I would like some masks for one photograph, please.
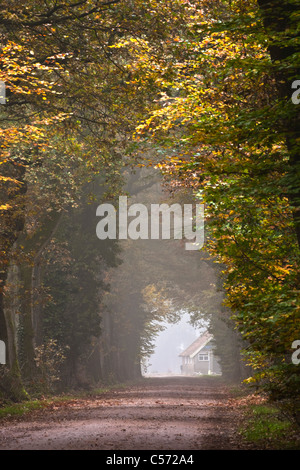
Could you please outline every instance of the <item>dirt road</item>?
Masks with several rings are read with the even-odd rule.
[[[228,392],[227,388],[217,380],[175,377],[168,378],[147,379],[139,385],[109,392],[97,397],[81,398],[63,403],[55,403],[46,409],[34,411],[21,418],[0,422],[0,450],[9,450],[150,450],[242,449],[241,439],[237,431],[238,412],[233,399]]]

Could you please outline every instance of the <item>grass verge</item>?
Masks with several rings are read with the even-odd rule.
[[[290,419],[285,415],[279,407],[267,402],[263,404],[252,404],[247,406],[242,424],[240,429],[240,433],[245,440],[261,449],[288,450],[300,450],[299,427]]]
[[[48,396],[40,398],[34,398],[24,401],[16,403],[6,402],[0,402],[0,420],[7,418],[20,417],[23,415],[32,411],[45,409],[53,405],[65,402],[70,402],[74,400],[86,399],[100,396],[111,391],[126,388],[135,383],[131,381],[131,382],[104,385],[103,387],[99,387],[89,390],[78,391],[78,390],[67,392],[69,393],[56,396]]]

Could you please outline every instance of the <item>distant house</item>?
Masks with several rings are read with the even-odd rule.
[[[184,375],[195,375],[199,374],[210,375],[221,374],[221,369],[218,360],[213,351],[214,347],[212,342],[213,336],[207,332],[206,332],[198,338],[185,350],[179,355],[182,359],[181,372]]]

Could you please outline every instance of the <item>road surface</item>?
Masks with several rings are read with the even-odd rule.
[[[149,378],[136,385],[123,389],[117,389],[95,397],[74,399],[66,402],[54,402],[47,409],[33,411],[21,417],[0,421],[0,450],[157,450],[201,450],[242,449],[244,445],[238,432],[239,410],[228,390],[220,380],[211,378],[191,378],[175,377],[173,378]]]

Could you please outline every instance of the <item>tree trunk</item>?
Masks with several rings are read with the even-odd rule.
[[[0,198],[1,204],[8,204],[9,208],[5,210],[1,213],[0,240],[1,256],[0,261],[1,265],[0,274],[0,340],[3,340],[7,345],[8,339],[8,334],[4,310],[4,289],[7,278],[10,262],[12,249],[14,244],[18,237],[19,233],[23,230],[25,221],[23,197],[27,190],[27,186],[24,181],[25,171],[25,167],[16,163],[4,163],[1,167],[1,174],[5,177],[13,178],[17,182],[5,181],[1,181],[0,190]],[[11,361],[8,356],[7,361]]]
[[[24,377],[28,380],[34,380],[36,372],[35,357],[35,347],[42,343],[42,339],[41,302],[41,261],[43,252],[56,231],[60,221],[60,213],[53,212],[42,221],[40,229],[28,241],[24,235],[20,240],[23,245],[25,250],[31,257],[31,262],[21,267],[21,275],[23,284],[22,293],[22,328],[23,340],[22,344],[23,348],[23,365]]]
[[[7,355],[8,361],[6,371],[2,371],[3,375],[1,378],[1,386],[2,390],[7,397],[14,401],[18,401],[29,398],[24,388],[21,376],[17,352],[17,338],[19,302],[19,272],[16,265],[11,265],[8,271],[7,279],[6,292],[3,304],[3,310],[6,322],[7,343]]]
[[[8,275],[13,246],[24,227],[25,220],[24,205],[24,201],[23,197],[27,190],[27,186],[24,181],[25,171],[25,167],[17,162],[10,162],[1,164],[1,174],[5,177],[13,178],[16,181],[6,180],[1,180],[0,189],[0,198],[1,204],[6,204],[10,207],[1,213],[0,239],[1,256],[0,261],[1,265],[0,272],[0,339],[5,342],[7,354],[6,355],[7,367],[0,366],[1,380],[1,391],[9,398],[17,401],[27,398],[27,394],[22,383],[19,366],[17,359],[14,329],[10,315],[6,318],[5,310],[6,306],[5,297],[5,287]]]
[[[22,372],[23,376],[26,381],[33,381],[36,375],[35,354],[34,332],[32,320],[32,276],[33,266],[21,266],[21,276],[23,285],[22,290],[21,322],[22,334],[21,352],[22,362]]]
[[[9,359],[8,364],[9,368],[12,369],[14,368],[19,370],[17,354],[17,332],[19,320],[19,316],[18,313],[20,309],[20,301],[19,303],[20,296],[19,287],[20,279],[20,275],[18,267],[14,264],[9,267],[6,286],[6,294],[4,298],[4,305],[3,305],[6,322],[7,338],[7,355]]]

